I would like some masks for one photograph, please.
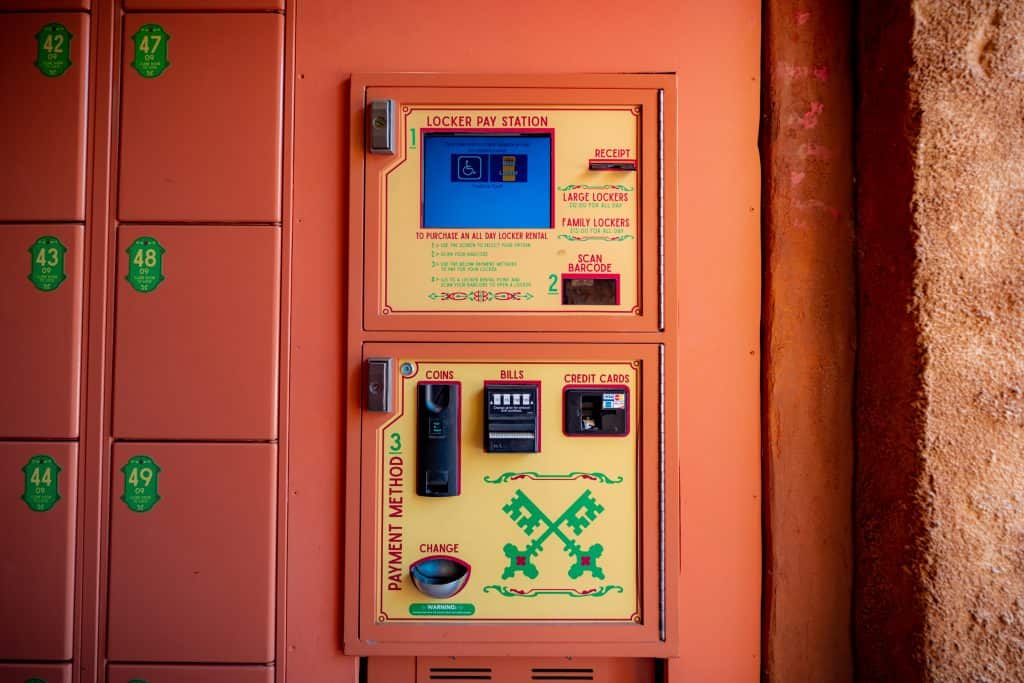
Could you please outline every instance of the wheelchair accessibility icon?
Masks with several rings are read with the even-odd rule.
[[[458,180],[473,181],[483,180],[483,156],[477,155],[459,155],[456,160],[457,176]]]

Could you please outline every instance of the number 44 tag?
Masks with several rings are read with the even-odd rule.
[[[23,499],[30,509],[36,512],[45,512],[51,510],[60,499],[58,479],[61,468],[51,456],[43,454],[38,454],[32,456],[22,469],[25,476]]]

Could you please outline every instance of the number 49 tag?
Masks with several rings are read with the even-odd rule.
[[[121,469],[124,476],[124,491],[121,497],[122,501],[134,512],[148,512],[162,498],[158,493],[158,480],[162,469],[147,455],[140,454],[131,457]]]

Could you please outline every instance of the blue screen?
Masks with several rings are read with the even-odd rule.
[[[546,134],[504,135],[460,135],[429,133],[423,136],[423,228],[551,228],[552,181],[551,176],[551,136]]]

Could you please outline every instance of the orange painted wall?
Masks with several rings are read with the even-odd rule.
[[[681,621],[682,656],[668,667],[672,680],[753,681],[759,676],[761,526],[759,408],[760,235],[757,139],[760,87],[760,4],[750,0],[719,3],[657,1],[639,8],[606,0],[584,4],[557,4],[533,0],[507,5],[443,1],[429,5],[401,0],[387,6],[307,0],[289,8],[295,59],[294,173],[291,289],[292,293],[289,404],[289,550],[285,646],[288,680],[356,680],[356,661],[340,655],[342,435],[343,393],[344,245],[347,226],[347,80],[353,72],[424,71],[487,73],[677,72],[679,80],[679,192],[681,248],[678,258],[679,291],[668,292],[666,305],[678,311],[682,333],[679,385],[683,399],[679,408],[682,527],[681,600],[676,613]]]

